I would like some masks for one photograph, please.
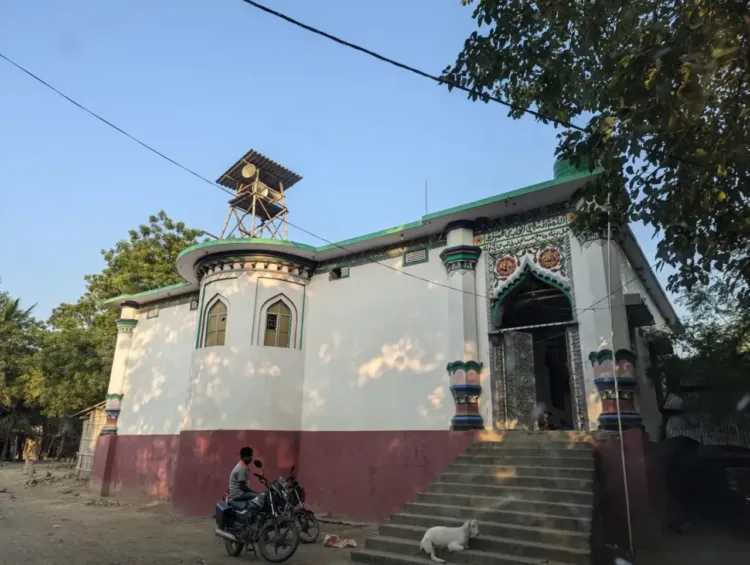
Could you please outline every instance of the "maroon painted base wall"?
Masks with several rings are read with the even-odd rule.
[[[130,494],[141,494],[153,499],[167,501],[171,497],[180,436],[172,435],[145,435],[141,436],[129,435],[107,435],[98,437],[91,477],[92,487],[98,490],[105,496],[120,491]]]
[[[476,432],[428,431],[374,431],[370,432],[302,432],[300,444],[300,482],[305,487],[310,506],[314,511],[366,521],[376,521],[385,518],[405,503],[412,500],[478,438]]]
[[[428,431],[305,432],[224,430],[220,431],[186,431],[177,436],[101,436],[98,441],[91,483],[105,495],[114,491],[139,492],[161,500],[170,500],[175,511],[187,515],[211,515],[215,503],[226,489],[229,472],[238,458],[239,449],[246,444],[253,447],[256,457],[263,461],[265,474],[270,478],[287,473],[293,464],[297,466],[300,480],[307,492],[307,502],[312,510],[357,520],[373,521],[385,518],[420,492],[478,438],[477,432]],[[261,489],[257,479],[252,479],[253,488]]]
[[[664,516],[664,471],[660,463],[656,444],[650,443],[644,430],[632,429],[623,431],[630,512],[634,547],[639,550],[651,548],[658,543]],[[629,546],[625,489],[623,477],[622,454],[618,436],[600,437],[595,443],[596,463],[596,519],[594,537],[601,546],[617,546],[624,549]]]

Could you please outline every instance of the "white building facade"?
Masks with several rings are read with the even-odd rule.
[[[620,228],[609,244],[602,234],[577,235],[569,228],[580,192],[591,175],[557,164],[554,180],[426,216],[407,225],[319,248],[283,240],[225,239],[198,244],[181,253],[176,263],[184,283],[110,301],[122,311],[108,396],[108,424],[97,448],[93,477],[106,490],[132,490],[170,501],[176,510],[188,514],[210,514],[242,446],[251,445],[271,476],[296,465],[314,509],[361,519],[383,518],[428,483],[483,431],[536,428],[543,412],[554,427],[582,430],[611,426],[614,407],[610,389],[615,376],[621,377],[621,414],[628,425],[642,425],[655,441],[661,424],[654,387],[646,377],[649,355],[648,328],[660,328],[676,322],[675,314],[628,227]]]

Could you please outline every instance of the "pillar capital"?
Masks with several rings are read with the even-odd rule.
[[[451,422],[451,430],[472,430],[484,428],[483,418],[479,413],[479,401],[481,394],[480,374],[483,364],[470,359],[469,361],[456,361],[448,363],[446,368],[450,379],[450,389],[456,405],[456,412]]]
[[[635,399],[637,388],[637,382],[635,368],[637,357],[633,352],[627,349],[621,349],[614,352],[605,346],[594,352],[590,353],[589,358],[594,371],[594,383],[599,393],[602,404],[602,411],[598,419],[599,429],[614,430],[618,429],[618,406],[623,429],[636,428],[641,426],[642,419],[635,406]]]
[[[456,245],[458,246],[449,247],[445,249],[440,253],[440,257],[446,269],[449,274],[455,271],[474,271],[476,266],[477,261],[482,251],[481,247],[472,245]]]
[[[108,393],[105,398],[105,404],[106,422],[100,433],[103,435],[117,435],[117,423],[121,407],[121,403],[124,395],[120,393]]]
[[[121,318],[116,320],[117,330],[118,328],[118,333],[124,333],[128,334],[132,333],[137,324],[137,320],[128,318]]]

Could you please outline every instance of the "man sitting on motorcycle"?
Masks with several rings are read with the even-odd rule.
[[[236,465],[231,472],[229,480],[228,496],[230,501],[237,502],[253,500],[259,495],[250,489],[250,472],[248,466],[252,463],[253,452],[252,448],[245,446],[240,451],[240,460]]]

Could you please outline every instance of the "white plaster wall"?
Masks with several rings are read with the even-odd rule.
[[[486,268],[486,256],[483,251],[478,260],[475,271],[476,275],[476,298],[478,355],[478,359],[483,365],[481,376],[482,391],[479,408],[480,414],[483,418],[485,429],[493,429],[495,424],[493,418],[493,400],[492,396],[494,383],[491,382],[491,375],[490,346],[488,333],[490,330],[488,318],[490,309],[490,302],[488,296]]]
[[[617,252],[621,265],[621,279],[620,284],[622,284],[625,293],[637,293],[641,295],[654,319],[655,324],[655,328],[659,329],[666,326],[666,320],[657,307],[650,293],[646,288],[641,278],[636,276],[636,273],[632,265],[620,247],[618,245]]]
[[[118,422],[118,434],[178,434],[185,402],[190,368],[190,361],[195,339],[198,315],[198,311],[190,311],[188,302],[161,308],[158,317],[147,319],[145,307],[136,316],[138,323],[132,335],[131,347],[127,357],[121,411]]]
[[[609,341],[610,337],[603,329],[609,326],[609,315],[605,310],[593,308],[585,310],[595,302],[606,296],[606,292],[602,295],[602,288],[606,288],[606,284],[597,283],[596,276],[604,279],[606,271],[599,262],[579,242],[571,233],[570,238],[571,255],[570,260],[573,273],[574,289],[584,377],[584,397],[587,403],[587,413],[590,427],[596,430],[598,417],[601,413],[601,400],[595,385],[593,369],[588,357],[591,352],[597,350],[603,340]],[[596,305],[600,308],[606,305],[606,300]],[[596,247],[596,242],[589,244]]]
[[[351,268],[349,278],[329,281],[327,274],[315,275],[307,289],[304,344],[305,364],[301,430],[447,430],[455,411],[447,374],[445,354],[449,324],[462,322],[448,320],[446,293],[455,291],[400,274],[381,265],[371,263]],[[403,268],[410,274],[446,285],[446,273],[439,255],[441,249],[430,249],[428,262]],[[402,269],[402,260],[400,256],[382,262],[396,269]]]
[[[229,346],[203,348],[196,351],[192,362],[189,410],[185,411],[184,430],[300,430],[302,381],[304,357],[302,350],[234,344]]]
[[[633,345],[633,351],[638,357],[636,368],[636,375],[638,382],[638,391],[635,404],[643,419],[643,424],[651,441],[658,441],[663,417],[659,409],[655,386],[647,376],[647,372],[650,366],[650,360],[646,341],[642,338],[640,330],[636,330],[636,341]],[[621,248],[618,248],[618,257],[621,263],[622,283],[626,293],[638,293],[642,297],[654,319],[655,328],[663,328],[667,323],[658,309],[640,277],[636,277],[636,272]]]
[[[278,273],[247,271],[212,275],[204,279],[203,322],[205,326],[205,313],[215,298],[219,297],[227,303],[228,311],[225,346],[201,347],[192,352],[189,383],[186,387],[187,407],[183,415],[183,429],[198,430],[234,429],[298,430],[300,424],[302,381],[304,377],[304,355],[299,349],[260,346],[263,328],[260,312],[282,294],[293,307],[295,332],[291,342],[298,347],[302,323],[301,314],[305,290],[300,280]]]

